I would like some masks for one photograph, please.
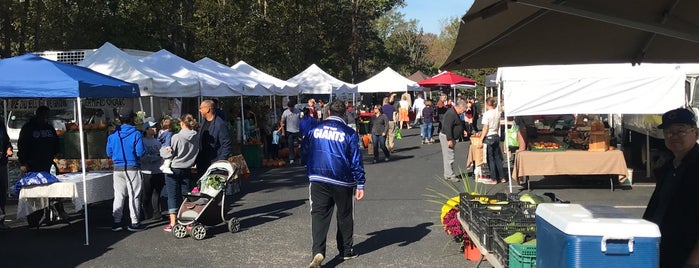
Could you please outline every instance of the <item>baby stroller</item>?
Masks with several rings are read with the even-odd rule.
[[[225,190],[229,183],[233,183],[237,176],[236,165],[227,161],[221,160],[211,164],[204,175],[197,181],[199,191],[185,194],[183,203],[181,205],[177,214],[176,224],[172,228],[172,234],[177,238],[183,238],[188,234],[196,240],[200,240],[206,237],[206,226],[213,226],[227,221],[229,232],[234,233],[240,231],[240,223],[238,219],[234,217],[226,220],[225,201]]]

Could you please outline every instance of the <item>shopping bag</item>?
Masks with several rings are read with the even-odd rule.
[[[396,128],[395,133],[395,139],[399,140],[402,139],[402,134],[400,128]]]
[[[519,142],[517,137],[518,137],[519,128],[517,125],[513,125],[511,128],[507,129],[506,137],[506,141],[508,145],[508,147],[519,147]]]
[[[482,181],[487,181],[491,180],[491,176],[490,173],[488,166],[485,164],[481,164],[474,169],[474,175],[476,179],[477,182]]]

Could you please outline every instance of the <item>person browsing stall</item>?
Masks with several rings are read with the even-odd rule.
[[[699,188],[699,146],[696,142],[699,138],[699,131],[695,114],[687,109],[681,108],[666,112],[662,117],[662,124],[657,127],[663,130],[665,145],[672,154],[672,159],[654,171],[654,176],[657,180],[655,189],[643,214],[643,218],[659,225],[661,235],[659,251],[660,268],[699,268],[699,196],[697,192]]]
[[[494,184],[507,182],[507,177],[503,171],[502,147],[500,143],[499,131],[500,125],[500,114],[497,109],[497,97],[490,97],[486,99],[486,111],[483,115],[482,122],[482,130],[481,134],[482,144],[487,145],[486,150],[486,159],[492,180],[482,181],[486,184]]]
[[[146,229],[140,222],[142,181],[141,170],[141,158],[145,152],[142,134],[138,131],[134,125],[136,114],[130,109],[124,107],[119,114],[122,125],[118,126],[113,133],[108,136],[106,148],[106,155],[111,158],[114,164],[113,179],[114,198],[113,205],[113,220],[112,231],[119,231],[123,229],[121,221],[123,216],[124,200],[128,197],[127,201],[129,208],[131,223],[127,228],[130,231],[140,231]]]
[[[342,101],[334,101],[329,106],[329,117],[311,130],[304,143],[308,151],[305,158],[310,160],[307,163],[307,174],[310,182],[309,186],[311,213],[312,245],[312,261],[308,267],[315,268],[320,268],[326,254],[326,240],[334,208],[337,207],[337,247],[340,260],[348,260],[358,257],[353,248],[354,214],[353,194],[357,201],[364,197],[365,172],[358,143],[359,139],[357,132],[350,128],[341,116],[344,116],[346,107]]]

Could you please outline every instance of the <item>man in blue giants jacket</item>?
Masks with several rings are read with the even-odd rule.
[[[329,108],[330,116],[308,132],[303,142],[308,149],[304,158],[308,160],[306,166],[310,183],[309,187],[312,223],[312,247],[313,259],[310,265],[311,268],[321,267],[326,252],[326,239],[333,212],[333,206],[337,207],[338,232],[336,236],[339,256],[342,260],[349,260],[358,256],[353,249],[353,194],[356,194],[356,199],[361,200],[364,195],[365,174],[358,143],[359,137],[356,131],[349,127],[341,116],[345,115],[346,107],[342,101],[334,101]]]

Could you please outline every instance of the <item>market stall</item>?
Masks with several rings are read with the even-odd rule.
[[[673,65],[647,64],[636,66],[625,64],[592,64],[588,65],[508,67],[499,68],[497,81],[503,90],[505,116],[559,115],[568,114],[658,114],[684,105],[684,83],[685,75]],[[520,173],[511,174],[516,177],[542,167],[549,167],[549,173],[539,170],[533,173],[580,174],[601,174],[588,172],[594,170],[604,170],[610,174],[619,174],[622,181],[628,171],[620,165],[612,170],[604,167],[607,163],[591,156],[598,153],[585,148],[567,147],[570,142],[563,143],[563,138],[551,140],[536,140],[532,142],[540,142],[539,146],[529,145],[535,152],[521,152],[517,155],[514,170]],[[603,151],[609,150],[609,129],[593,127],[593,120],[561,122],[557,119],[543,118],[536,127],[538,132],[545,135],[563,131],[563,135],[573,141],[585,138],[601,144],[601,148],[592,148]],[[570,170],[551,168],[551,157],[533,157],[542,151],[547,153],[551,151],[565,151],[564,153],[548,154],[564,158],[575,156],[589,158],[588,170]],[[624,162],[621,152],[611,152],[603,155],[614,156],[616,163]],[[568,136],[573,130],[579,133]],[[578,132],[588,132],[583,135]]]
[[[11,98],[75,98],[77,106],[77,118],[82,118],[82,102],[84,98],[138,98],[140,94],[138,85],[130,83],[108,76],[101,74],[86,68],[49,60],[32,54],[26,54],[21,56],[0,60],[0,97]],[[80,150],[81,167],[86,166],[85,141],[83,135],[84,131],[83,120],[77,120],[80,143]],[[89,245],[88,218],[88,207],[84,204],[85,224],[86,245]],[[87,195],[88,187],[83,187],[83,204],[91,203]],[[87,168],[82,168],[82,179],[84,186],[87,179]]]
[[[17,206],[17,218],[22,218],[34,212],[45,208],[49,206],[49,199],[68,199],[72,201],[75,212],[83,209],[84,205],[112,199],[114,198],[112,171],[103,171],[99,172],[90,172],[86,174],[84,182],[81,173],[70,173],[57,175],[59,182],[46,185],[35,185],[23,187],[20,193]],[[89,188],[89,191],[82,190]]]

